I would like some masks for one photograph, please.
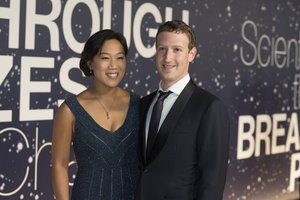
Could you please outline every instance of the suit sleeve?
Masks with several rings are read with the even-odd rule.
[[[197,146],[198,156],[199,178],[198,176],[199,184],[199,188],[196,195],[198,200],[221,200],[222,198],[226,179],[227,167],[228,163],[229,143],[230,126],[230,122],[227,111],[223,103],[219,100],[215,100],[209,105],[204,114],[200,123],[198,130]]]

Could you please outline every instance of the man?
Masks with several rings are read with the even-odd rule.
[[[193,61],[197,53],[195,35],[192,29],[182,21],[174,20],[162,24],[159,28],[156,37],[156,66],[161,80],[159,84],[159,89],[153,93],[143,98],[141,102],[141,132],[140,137],[143,167],[143,169],[137,194],[137,199],[144,200],[159,200],[163,199],[182,200],[221,200],[225,183],[228,158],[229,128],[229,118],[226,109],[223,104],[218,98],[206,91],[196,86],[190,78],[188,71],[189,67],[189,63]],[[158,114],[156,102],[161,103],[162,111],[155,126],[154,117]],[[163,93],[159,91],[168,92]]]

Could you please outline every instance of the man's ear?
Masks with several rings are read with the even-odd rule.
[[[197,49],[198,48],[194,47],[189,51],[189,56],[188,61],[191,62],[193,61],[197,53]]]

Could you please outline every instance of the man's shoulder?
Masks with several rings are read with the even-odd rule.
[[[153,91],[153,92],[147,95],[143,96],[142,95],[141,102],[143,104],[147,102],[152,101],[150,100],[156,96],[154,95],[158,92],[157,91]]]
[[[216,96],[216,95],[209,91],[205,89],[198,86],[197,85],[194,91],[194,95],[192,95],[196,98],[200,98],[202,99],[204,98],[208,100],[214,101],[215,100],[220,100],[219,97]]]
[[[142,96],[142,99],[152,98],[157,92],[157,90],[154,91],[149,94]]]
[[[221,108],[225,110],[227,110],[226,106],[224,101],[217,96],[211,92],[205,89],[198,87],[194,90],[194,95],[192,96],[193,100],[193,102],[197,102],[198,105],[201,105],[199,104],[215,107],[220,109]]]

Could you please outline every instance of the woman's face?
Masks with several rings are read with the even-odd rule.
[[[89,64],[91,70],[92,68],[94,76],[94,81],[96,81],[96,85],[98,83],[108,87],[116,87],[120,83],[124,76],[126,68],[126,56],[123,47],[119,41],[115,39],[111,39],[104,42],[102,48],[101,53],[100,51],[97,53]]]

